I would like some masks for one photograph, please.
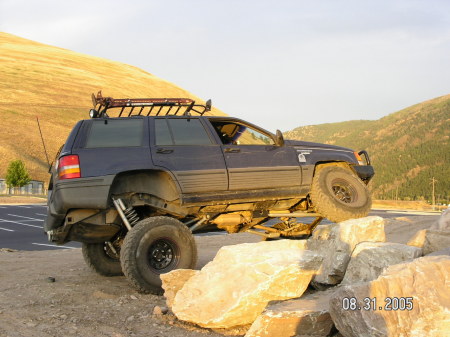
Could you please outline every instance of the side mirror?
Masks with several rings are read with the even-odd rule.
[[[283,146],[285,142],[284,139],[284,138],[280,130],[277,130],[276,133],[276,137],[275,144],[278,146]]]

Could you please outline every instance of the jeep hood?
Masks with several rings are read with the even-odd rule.
[[[285,144],[289,146],[295,146],[310,147],[327,149],[345,151],[353,152],[354,150],[347,148],[339,146],[332,145],[320,143],[310,142],[295,140],[285,140]]]

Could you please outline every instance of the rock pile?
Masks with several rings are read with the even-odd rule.
[[[434,252],[447,244],[448,229],[436,229],[421,233],[407,245],[385,242],[384,221],[381,217],[368,217],[361,219],[355,219],[327,226],[318,226],[309,240],[284,240],[236,245],[221,248],[215,258],[200,271],[186,270],[176,270],[162,276],[168,306],[179,319],[210,328],[230,328],[252,324],[245,337],[325,336],[446,336],[450,329],[450,255],[421,257],[425,253]],[[317,289],[330,288],[324,291],[315,291],[307,287],[311,284]]]

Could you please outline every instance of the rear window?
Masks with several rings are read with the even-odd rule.
[[[91,127],[86,143],[86,148],[124,147],[134,147],[142,145],[143,133],[143,118],[138,119],[122,120],[99,120],[93,121]]]

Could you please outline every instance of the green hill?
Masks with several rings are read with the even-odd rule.
[[[393,199],[397,196],[401,199],[410,200],[431,199],[432,189],[431,180],[433,176],[437,180],[435,196],[440,198],[441,202],[448,202],[450,195],[450,95],[446,95],[407,108],[374,121],[361,120],[300,127],[285,133],[285,138],[298,139],[333,144],[358,149],[366,149],[369,153],[377,174],[371,184],[375,198],[386,199]]]
[[[12,35],[0,32],[0,178],[4,178],[8,164],[11,160],[20,159],[24,161],[32,179],[47,181],[49,177],[47,172],[48,168],[36,120],[38,115],[49,156],[53,159],[58,149],[62,145],[75,122],[88,117],[88,112],[92,105],[91,94],[102,90],[104,96],[110,96],[118,98],[133,97],[186,97],[202,102],[198,97],[175,85],[133,66],[38,43]],[[213,107],[212,114],[224,114]]]

